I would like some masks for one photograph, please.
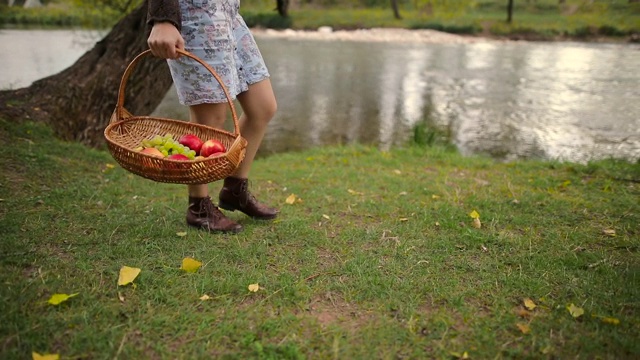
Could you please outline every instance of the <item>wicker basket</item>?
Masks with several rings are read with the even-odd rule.
[[[184,121],[146,116],[135,116],[131,114],[123,107],[127,80],[137,62],[143,57],[151,53],[148,49],[134,58],[125,71],[120,85],[116,108],[104,133],[111,155],[123,168],[135,174],[157,182],[187,184],[205,184],[225,178],[235,171],[244,158],[247,142],[240,134],[237,114],[232,100],[224,84],[216,72],[207,64],[192,54],[185,51],[178,50],[182,55],[190,57],[206,67],[220,84],[227,98],[229,104],[234,125],[234,133],[199,124]],[[194,134],[204,141],[214,138],[224,144],[227,152],[211,157],[197,160],[181,161],[154,157],[135,150],[141,145],[143,139],[150,139],[157,135],[164,135],[168,133],[173,134],[175,140],[185,134]]]

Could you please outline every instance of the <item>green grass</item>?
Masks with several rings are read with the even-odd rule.
[[[26,26],[49,27],[67,27],[104,28],[110,28],[123,16],[122,12],[107,8],[100,9],[88,6],[82,7],[77,7],[70,4],[50,4],[49,6],[26,9],[18,6],[9,7],[4,2],[0,6],[0,27],[5,26]]]
[[[471,358],[586,358],[619,359],[640,357],[640,202],[640,165],[616,161],[604,161],[585,165],[537,161],[501,163],[482,157],[463,157],[443,146],[411,145],[386,152],[363,146],[327,147],[257,159],[252,172],[252,191],[261,199],[282,209],[276,222],[253,221],[236,212],[229,215],[246,227],[239,235],[212,235],[185,227],[185,186],[155,183],[130,174],[118,167],[107,152],[56,140],[45,125],[0,120],[0,144],[5,151],[0,161],[0,302],[0,358],[27,359],[31,352],[59,353],[63,359],[224,358],[294,359],[311,358],[361,359],[430,358],[449,359],[466,351]],[[134,286],[117,287],[118,270],[124,265],[143,269]],[[204,264],[195,274],[178,270],[184,257],[193,257]],[[58,306],[46,304],[53,293],[79,294]],[[571,303],[584,309],[584,315],[575,320],[565,308]],[[530,298],[539,306],[527,314],[523,309],[524,298]],[[473,228],[470,212],[478,211],[483,227]],[[262,289],[256,293],[248,292],[248,284],[259,283]],[[291,205],[284,200],[293,193],[301,200]],[[619,319],[619,325],[607,323],[602,317]],[[525,334],[516,325],[528,324],[530,332]],[[213,299],[198,300],[205,293]]]
[[[454,33],[491,35],[495,36],[528,35],[543,39],[562,37],[584,38],[597,36],[610,37],[621,37],[640,32],[640,4],[630,4],[626,7],[612,7],[601,8],[597,11],[580,7],[572,14],[556,3],[555,7],[538,9],[534,8],[518,8],[514,10],[513,20],[511,24],[506,23],[506,10],[498,6],[469,8],[463,11],[449,11],[443,10],[428,14],[412,9],[401,11],[402,19],[394,19],[390,9],[344,9],[340,8],[320,9],[300,9],[291,11],[292,22],[291,27],[297,29],[314,30],[321,26],[331,26],[338,29],[351,29],[381,27],[394,27],[414,29],[431,29]]]

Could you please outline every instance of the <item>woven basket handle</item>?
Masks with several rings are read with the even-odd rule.
[[[130,63],[123,74],[119,90],[115,113],[116,112],[115,120],[112,116],[111,122],[124,119],[126,112],[124,105],[126,84],[131,73],[138,62],[146,55],[151,54],[151,50],[147,49],[135,57]],[[226,87],[220,77],[214,69],[201,59],[190,53],[184,50],[176,49],[176,51],[182,55],[189,57],[201,64],[210,72],[220,85],[226,97],[230,107],[234,125],[234,131],[236,135],[240,135],[239,124],[238,118],[233,101]]]

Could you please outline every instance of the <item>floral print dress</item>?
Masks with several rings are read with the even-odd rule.
[[[232,99],[242,92],[248,90],[248,86],[268,78],[270,76],[261,54],[251,33],[239,12],[240,0],[180,0],[182,26],[181,33],[185,41],[185,49],[206,62],[215,70],[222,80]],[[184,105],[195,105],[205,103],[220,103],[228,101],[220,85],[207,69],[193,59],[183,56],[176,60],[168,60],[169,65],[180,103]]]

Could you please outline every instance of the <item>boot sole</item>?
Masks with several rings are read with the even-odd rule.
[[[207,228],[197,225],[187,223],[187,225],[198,230],[206,231],[210,233],[217,234],[236,234],[242,231],[244,227],[241,227],[237,229],[228,230],[214,229]]]
[[[278,214],[276,214],[272,216],[268,216],[262,217],[252,216],[246,213],[240,209],[234,207],[225,203],[220,202],[218,205],[219,208],[232,212],[237,211],[243,212],[246,215],[254,219],[259,220],[271,220],[276,218]]]

